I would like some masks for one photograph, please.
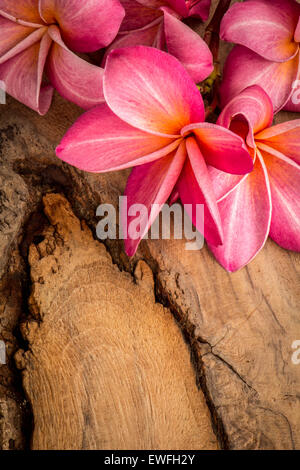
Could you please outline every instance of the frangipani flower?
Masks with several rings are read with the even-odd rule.
[[[155,47],[159,49],[164,50],[175,56],[185,67],[196,83],[200,82],[207,78],[213,71],[213,66],[212,55],[208,47],[199,35],[180,20],[191,16],[207,20],[210,8],[211,0],[120,0],[124,7],[126,14],[120,29],[120,32],[116,40],[107,51],[106,57],[112,49],[124,47],[142,45]]]
[[[7,92],[15,98],[41,114],[45,114],[48,110],[51,103],[54,86],[62,96],[87,109],[103,101],[103,90],[102,85],[103,71],[100,67],[90,64],[72,52],[92,52],[108,45],[115,37],[124,16],[124,10],[118,0],[0,0],[0,79],[5,83]],[[45,70],[50,83],[44,84],[42,78]]]
[[[224,71],[224,79],[221,88],[221,97],[223,106],[244,89],[255,84],[261,86],[271,98],[275,113],[283,108],[300,111],[300,104],[295,106],[290,99],[295,91],[293,84],[299,78],[300,68],[299,44],[300,40],[300,5],[294,0],[250,0],[242,3],[237,3],[233,5],[224,17],[221,26],[221,38],[227,41],[237,43],[227,59]]]
[[[138,46],[113,51],[108,58],[104,76],[104,94],[107,103],[94,108],[80,117],[67,133],[57,149],[57,157],[83,170],[98,173],[134,167],[128,181],[125,193],[128,199],[128,208],[134,204],[142,204],[148,208],[149,214],[141,236],[137,239],[128,238],[125,242],[126,252],[130,255],[134,254],[141,240],[160,211],[161,206],[169,199],[175,185],[183,204],[205,204],[205,237],[215,245],[222,243],[223,235],[216,201],[207,168],[207,163],[221,170],[236,174],[245,174],[253,169],[253,162],[241,138],[225,128],[204,122],[205,113],[203,101],[198,89],[186,71],[177,59],[166,53],[153,48]],[[125,225],[129,226],[130,220],[127,213],[123,214],[123,220],[128,219]]]
[[[271,101],[267,94],[258,86],[251,86],[234,98],[224,109],[217,122],[244,137],[254,156],[254,171],[243,177],[235,177],[225,174],[214,169],[210,169],[210,174],[218,200],[218,205],[223,226],[224,242],[222,246],[216,248],[210,244],[210,248],[219,262],[229,271],[236,271],[251,261],[261,249],[269,236],[280,246],[289,250],[300,251],[300,120],[287,122],[270,127],[273,120],[273,110]]]

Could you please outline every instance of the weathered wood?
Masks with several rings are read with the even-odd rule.
[[[268,448],[300,448],[300,366],[292,363],[292,342],[300,338],[300,320],[299,316],[300,296],[299,255],[284,251],[269,240],[263,250],[249,266],[234,274],[228,274],[218,265],[206,248],[197,253],[185,251],[183,242],[147,242],[152,257],[159,264],[158,281],[161,293],[179,314],[183,327],[188,330],[198,352],[204,376],[204,385],[223,424],[230,447],[253,449]]]
[[[209,414],[202,391],[197,389],[195,375],[190,359],[190,353],[170,312],[155,302],[153,275],[146,263],[141,261],[136,268],[136,285],[129,274],[122,273],[113,264],[104,246],[95,241],[89,229],[74,216],[67,201],[58,194],[44,197],[45,211],[51,223],[44,231],[44,241],[30,246],[29,261],[33,286],[29,304],[35,319],[23,324],[22,331],[29,344],[29,352],[17,354],[18,366],[23,368],[23,383],[33,408],[34,422],[32,449],[216,449],[216,439],[212,431]]]
[[[16,373],[13,356],[19,347],[18,340],[15,333],[19,331],[19,318],[21,314],[23,304],[22,291],[22,278],[26,276],[23,262],[17,250],[13,250],[10,254],[10,262],[8,267],[0,282],[0,341],[4,341],[0,344],[0,348],[4,347],[5,354],[1,354],[0,367],[0,449],[7,450],[21,449],[25,447],[30,431],[30,410],[20,386],[21,379]]]

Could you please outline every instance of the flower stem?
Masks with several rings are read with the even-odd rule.
[[[221,22],[231,3],[231,0],[220,0],[216,9],[213,17],[206,29],[204,37],[205,42],[208,44],[213,55],[214,62],[218,64],[219,48],[219,44],[220,40],[219,35]]]
[[[213,57],[214,66],[214,70],[212,74],[207,81],[207,83],[209,86],[212,79],[211,92],[210,91],[211,98],[211,103],[206,109],[206,118],[213,114],[218,105],[218,101],[219,89],[221,78],[219,58],[219,53],[220,39],[219,35],[221,22],[225,14],[229,8],[232,0],[219,0],[218,5],[212,18],[205,31],[204,40],[208,45],[212,53]]]

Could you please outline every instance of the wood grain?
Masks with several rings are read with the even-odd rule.
[[[216,262],[207,249],[192,253],[185,250],[184,243],[177,240],[172,242],[147,242],[151,255],[159,264],[158,281],[161,293],[179,314],[183,328],[188,331],[199,356],[207,390],[217,414],[221,420],[231,448],[242,449],[287,449],[300,447],[300,368],[292,362],[292,342],[300,338],[300,319],[299,315],[300,297],[299,255],[284,251],[269,240],[261,253],[245,268],[234,274],[226,273]]]
[[[94,240],[88,228],[74,216],[66,199],[59,195],[49,195],[44,198],[45,211],[51,223],[44,233],[44,240],[30,247],[29,260],[33,285],[30,306],[36,320],[24,323],[21,328],[29,344],[29,350],[25,354],[17,353],[18,365],[23,367],[23,384],[33,407],[34,421],[32,449],[216,449],[216,440],[212,430],[208,410],[201,390],[197,390],[195,375],[190,359],[190,353],[170,312],[155,302],[152,271],[143,261],[137,265],[135,284],[130,275],[119,271],[102,245]]]

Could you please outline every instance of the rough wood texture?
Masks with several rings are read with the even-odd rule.
[[[25,368],[23,375],[24,388],[33,406],[34,424],[32,449],[216,449],[216,439],[212,430],[208,410],[201,390],[197,390],[195,376],[190,360],[190,353],[170,312],[155,302],[153,275],[147,264],[141,261],[136,268],[136,285],[129,274],[122,273],[113,264],[103,245],[94,240],[89,229],[74,216],[66,200],[59,195],[47,195],[44,200],[46,213],[52,225],[45,230],[43,241],[30,247],[29,260],[33,285],[30,306],[36,320],[24,323],[21,328],[29,344],[29,351],[22,356],[20,350],[17,355],[19,367]]]
[[[292,361],[292,342],[300,337],[300,320],[299,316],[300,298],[299,255],[285,252],[270,241],[258,257],[246,268],[234,274],[228,274],[217,264],[207,249],[192,254],[184,250],[184,244],[177,241],[172,243],[148,243],[152,257],[158,262],[160,269],[158,276],[161,293],[179,313],[184,326],[190,333],[202,364],[205,386],[217,413],[223,424],[229,446],[233,448],[259,449],[300,448],[300,369]]]
[[[227,274],[215,261],[206,247],[199,252],[190,253],[184,250],[184,241],[143,241],[135,259],[129,260],[124,254],[121,242],[115,241],[105,244],[115,263],[132,275],[138,260],[146,260],[155,277],[156,298],[171,308],[191,346],[197,374],[207,401],[219,442],[223,447],[239,449],[300,449],[300,366],[292,363],[292,341],[300,340],[299,255],[281,249],[271,241],[248,267],[235,274]],[[44,119],[9,98],[7,106],[1,107],[0,126],[1,184],[0,209],[1,213],[0,236],[0,276],[2,276],[0,296],[2,303],[0,329],[0,340],[10,334],[10,356],[19,343],[15,328],[20,318],[28,318],[28,299],[31,288],[28,260],[28,247],[33,243],[40,244],[40,234],[49,223],[42,214],[42,196],[52,192],[64,192],[78,217],[87,221],[93,231],[96,226],[96,208],[100,202],[118,204],[118,196],[123,192],[128,172],[95,175],[85,174],[61,163],[55,156],[54,149],[65,131],[80,113],[79,109],[57,97],[48,115]],[[1,409],[7,408],[8,399],[14,402],[9,419],[16,424],[10,427],[6,422],[5,443],[0,445],[8,447],[10,441],[22,447],[20,425],[22,391],[18,386],[13,366],[10,362],[0,377]],[[8,279],[15,279],[12,297],[6,287]],[[275,119],[292,119],[300,116],[284,113]]]
[[[0,282],[0,339],[5,343],[6,360],[6,364],[0,364],[0,449],[7,450],[12,450],[26,447],[26,437],[30,432],[30,411],[21,388],[21,379],[16,373],[13,356],[20,345],[15,335],[18,330],[18,323],[22,308],[22,279],[25,275],[24,264],[17,250],[13,250],[10,254],[10,263],[5,273]]]

